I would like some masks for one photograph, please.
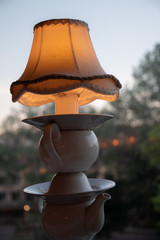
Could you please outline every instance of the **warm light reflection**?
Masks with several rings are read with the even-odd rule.
[[[130,136],[128,139],[129,143],[133,144],[134,142],[135,144],[135,137],[134,136]]]
[[[157,141],[157,140],[154,136],[150,136],[149,139],[152,143],[156,143]]]
[[[24,211],[30,211],[30,206],[28,205],[24,205]]]
[[[99,144],[101,149],[106,149],[107,147],[107,142],[103,141],[105,142],[100,142]]]
[[[41,167],[39,170],[40,174],[44,174],[47,173],[47,168],[45,167]]]
[[[113,139],[112,144],[114,147],[118,146],[119,144],[119,140],[117,139]]]
[[[98,169],[98,178],[102,179],[105,178],[105,175],[107,171],[107,167],[104,165],[100,165]]]

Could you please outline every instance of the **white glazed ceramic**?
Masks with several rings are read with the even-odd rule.
[[[96,160],[99,152],[99,147],[97,139],[93,131],[89,130],[61,130],[60,132],[58,125],[54,123],[52,123],[45,126],[43,135],[41,139],[39,148],[41,157],[44,163],[54,172],[76,172],[87,171]]]
[[[90,185],[92,189],[90,191],[78,193],[65,194],[61,192],[61,194],[55,194],[54,191],[50,191],[50,193],[49,194],[49,190],[51,186],[51,182],[46,182],[33,185],[30,186],[25,188],[24,191],[26,193],[35,196],[43,198],[47,203],[56,204],[65,204],[80,203],[84,202],[88,200],[89,201],[94,199],[100,194],[107,191],[107,190],[112,188],[115,186],[115,182],[111,181],[112,180],[103,179],[89,178],[88,180]]]
[[[83,193],[88,192],[93,190],[90,184],[88,179],[84,173],[80,172],[75,172],[77,173],[59,173],[54,175],[52,179],[48,190],[48,194],[57,195],[66,195],[70,194]]]
[[[104,212],[103,207],[105,201],[110,199],[110,195],[106,194],[101,194],[93,201],[89,201],[77,204],[61,204],[63,205],[57,204],[46,204],[42,212],[42,225],[44,230],[49,238],[49,239],[58,240],[91,240],[98,231],[102,228],[104,221]]]

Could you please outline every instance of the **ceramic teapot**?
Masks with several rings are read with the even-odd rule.
[[[43,136],[40,140],[40,144],[39,148],[41,157],[44,163],[54,172],[76,172],[87,171],[96,160],[99,152],[99,147],[97,139],[93,131],[89,130],[60,130],[56,123],[50,123],[52,124],[47,124],[44,128]]]
[[[42,214],[42,225],[47,235],[50,239],[57,240],[91,240],[97,232],[101,230],[104,222],[104,213],[103,208],[105,201],[111,198],[109,194],[101,193],[96,199],[85,202],[73,204],[51,204],[47,203],[43,209]]]

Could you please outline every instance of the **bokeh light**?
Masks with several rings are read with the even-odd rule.
[[[134,136],[130,136],[128,139],[129,143],[133,144],[134,142],[135,144],[135,137]]]
[[[30,206],[28,205],[24,205],[23,209],[24,207],[24,211],[30,211]]]
[[[120,146],[119,145],[119,140],[117,139],[113,139],[112,144],[114,147]]]

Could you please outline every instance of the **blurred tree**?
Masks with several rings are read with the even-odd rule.
[[[18,172],[23,172],[26,178],[27,184],[31,184],[36,183],[43,180],[47,180],[50,175],[40,159],[38,148],[38,143],[40,138],[42,134],[41,131],[33,127],[20,122],[24,118],[31,117],[39,115],[44,115],[47,113],[54,112],[54,107],[51,105],[47,105],[47,107],[31,108],[26,108],[22,107],[19,111],[12,111],[10,116],[5,119],[1,126],[0,152],[1,166],[1,171],[6,172],[8,176],[11,175],[17,175]],[[48,173],[49,174],[43,174]]]
[[[107,234],[108,230],[122,229],[124,227],[130,226],[152,228],[158,227],[160,230],[160,224],[159,220],[160,216],[159,205],[160,193],[159,189],[160,173],[159,163],[160,151],[160,126],[159,128],[160,115],[160,44],[157,44],[152,51],[146,54],[143,59],[135,70],[133,75],[135,80],[133,86],[124,90],[123,91],[119,100],[111,104],[111,108],[110,114],[114,114],[115,118],[107,123],[103,127],[96,129],[100,142],[106,141],[106,148],[101,150],[99,161],[107,166],[105,177],[110,178],[116,181],[117,185],[111,192],[112,197],[112,201],[106,214],[108,218],[106,227],[100,235]],[[106,108],[101,111],[106,113]],[[113,144],[116,138],[117,144]]]
[[[152,52],[148,52],[145,56],[143,60],[141,62],[138,68],[135,69],[134,74],[135,82],[133,90],[131,93],[131,100],[129,103],[129,107],[134,110],[132,111],[135,118],[141,122],[141,124],[152,125],[160,121],[160,66],[160,44],[157,44],[154,48]]]
[[[156,44],[153,51],[147,53],[141,61],[138,67],[134,69],[133,75],[134,79],[134,83],[132,87],[127,89],[123,90],[120,98],[117,102],[112,103],[112,110],[115,115],[119,120],[119,124],[130,124],[133,126],[143,125],[143,127],[147,127],[152,126],[156,123],[159,123],[160,119],[160,61],[160,44]]]
[[[151,165],[155,165],[156,167],[160,169],[160,124],[154,126],[147,132],[147,136],[145,141],[142,147],[142,151],[144,155],[147,159],[147,156],[151,161],[150,160]]]
[[[145,140],[143,145],[142,146],[142,152],[145,158],[149,159],[150,166],[153,167],[153,166],[159,170],[159,175],[153,177],[154,181],[156,181],[156,193],[152,198],[152,202],[155,210],[160,214],[160,124],[158,124],[154,126],[147,132],[147,135],[146,140]],[[159,219],[156,223],[156,225],[160,230],[160,221]]]

